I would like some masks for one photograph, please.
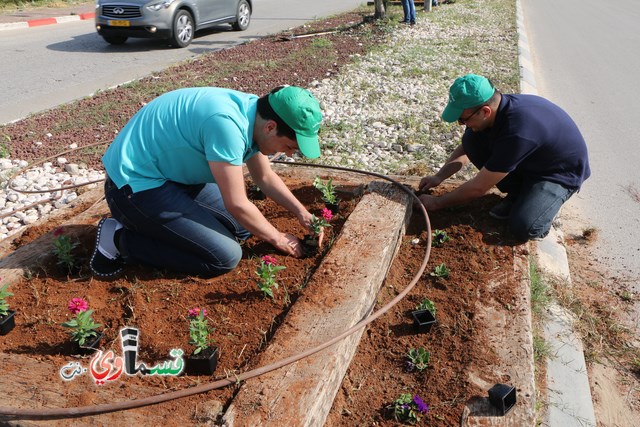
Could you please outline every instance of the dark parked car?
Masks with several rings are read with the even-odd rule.
[[[189,45],[193,39],[195,31],[221,24],[228,23],[236,30],[241,31],[247,29],[250,22],[252,10],[252,0],[97,0],[95,22],[97,32],[110,44],[124,44],[129,37],[140,38],[155,38],[168,39],[174,47],[184,47]]]

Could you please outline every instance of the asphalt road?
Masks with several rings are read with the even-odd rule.
[[[630,278],[629,282],[640,292],[640,202],[640,155],[637,126],[640,121],[640,85],[638,79],[640,72],[640,2],[633,0],[604,1],[600,0],[522,0],[523,14],[531,48],[538,92],[562,107],[572,116],[580,128],[589,147],[592,176],[584,185],[582,191],[570,200],[570,205],[577,208],[586,226],[594,226],[600,231],[594,248],[598,261],[607,265],[616,276]]]
[[[0,101],[0,124],[20,119],[31,113],[42,111],[77,99],[125,82],[133,80],[163,69],[170,65],[196,56],[206,52],[219,49],[301,25],[310,20],[354,9],[365,2],[361,0],[333,0],[311,1],[289,0],[255,0],[250,28],[243,32],[231,31],[228,24],[217,29],[199,32],[191,45],[183,49],[169,48],[165,42],[141,39],[131,39],[123,46],[110,46],[95,32],[93,20],[77,21],[39,27],[0,31],[0,73],[3,77]]]

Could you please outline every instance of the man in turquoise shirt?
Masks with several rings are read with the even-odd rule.
[[[294,214],[302,225],[309,228],[311,215],[272,170],[267,155],[284,152],[288,155],[299,149],[308,159],[320,156],[318,133],[322,117],[319,104],[310,92],[298,87],[286,86],[277,88],[263,97],[226,89],[209,87],[179,89],[162,95],[143,107],[124,127],[102,157],[106,172],[105,196],[113,217],[100,220],[91,266],[93,273],[103,279],[115,278],[122,272],[124,263],[138,263],[204,277],[222,274],[233,269],[241,259],[242,251],[238,242],[254,235],[270,243],[281,252],[295,256],[302,256],[301,243],[295,236],[278,231],[247,198],[242,167],[246,165],[254,181],[265,194]]]

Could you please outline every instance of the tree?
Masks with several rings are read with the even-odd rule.
[[[387,0],[375,0],[374,3],[375,10],[374,19],[385,19],[387,16],[386,9],[387,11]]]

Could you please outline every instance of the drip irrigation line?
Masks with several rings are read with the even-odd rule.
[[[53,419],[79,417],[119,411],[157,404],[205,392],[239,383],[289,365],[325,349],[366,326],[384,314],[399,302],[414,288],[425,269],[430,256],[432,240],[430,220],[425,208],[411,188],[387,176],[373,172],[336,166],[331,166],[315,164],[274,161],[272,162],[289,165],[331,169],[373,176],[388,181],[409,195],[413,200],[413,205],[418,207],[425,218],[427,231],[427,249],[423,260],[417,272],[406,288],[393,299],[382,307],[332,339],[307,350],[272,363],[240,374],[190,388],[134,400],[105,404],[66,408],[49,408],[27,409],[4,407],[0,407],[0,420],[4,418],[17,419]]]

